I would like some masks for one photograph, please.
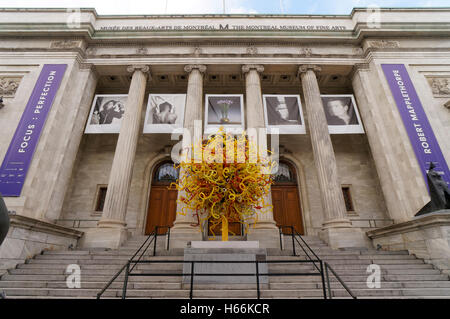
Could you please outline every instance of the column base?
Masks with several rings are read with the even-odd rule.
[[[358,228],[332,228],[328,227],[323,229],[319,233],[319,238],[326,242],[332,249],[349,248],[371,248],[371,243],[367,236]]]
[[[265,228],[255,227],[257,228],[250,227],[247,236],[247,241],[259,241],[260,248],[280,248],[279,229],[275,227],[269,227]]]
[[[101,248],[118,249],[128,238],[128,232],[125,228],[121,227],[109,228],[100,227],[86,231],[80,242],[80,246],[83,248]]]
[[[122,228],[126,227],[126,223],[124,221],[112,219],[100,219],[98,222],[98,227],[101,228]]]

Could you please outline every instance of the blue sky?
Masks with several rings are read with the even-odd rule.
[[[0,7],[95,7],[99,14],[186,14],[219,13],[223,12],[223,0],[110,0],[34,0],[0,0]],[[444,0],[326,0],[225,0],[225,7],[226,13],[236,14],[243,13],[268,14],[266,13],[279,14],[283,13],[290,14],[349,14],[353,7],[367,7],[372,5],[376,5],[382,7],[450,7],[450,0]]]

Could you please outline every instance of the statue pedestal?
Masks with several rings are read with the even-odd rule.
[[[374,247],[381,246],[381,249],[394,251],[401,250],[408,250],[409,253],[415,255],[419,258],[423,258],[425,262],[432,264],[444,273],[450,275],[450,209],[438,211],[415,217],[409,221],[388,226],[366,232],[368,236],[372,241]]]
[[[190,247],[184,249],[184,261],[212,261],[215,263],[195,263],[194,268],[194,291],[195,289],[195,284],[256,284],[256,269],[255,260],[264,261],[258,264],[259,272],[265,274],[269,271],[265,262],[267,254],[266,249],[259,247],[259,242],[255,241],[192,241]],[[185,263],[183,267],[183,283],[189,284],[191,279],[191,264]],[[259,276],[260,288],[267,287],[268,281],[268,276]],[[249,263],[218,263],[215,261],[249,261]],[[217,276],[202,275],[198,276],[198,274],[231,274],[229,275],[221,275]],[[250,274],[247,276],[237,276],[233,274]]]

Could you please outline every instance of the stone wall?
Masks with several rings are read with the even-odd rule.
[[[76,249],[78,241],[82,236],[83,232],[36,220],[28,217],[17,215],[10,215],[10,228],[6,238],[0,248],[0,275],[7,269],[14,268],[17,264],[22,263],[27,259],[31,258],[45,250],[67,250],[70,246]]]
[[[355,208],[355,212],[348,215],[355,227],[360,227],[367,230],[393,223],[387,218],[385,206],[378,179],[365,135],[333,135],[332,139],[335,150],[341,184],[351,185],[352,198]],[[95,227],[102,214],[94,211],[97,185],[107,184],[118,135],[109,134],[103,135],[90,135],[86,134],[83,138],[83,142],[77,157],[77,162],[66,198],[62,216],[58,223],[67,227],[74,227],[84,230]],[[167,158],[167,150],[163,151],[165,145],[169,145],[174,143],[167,134],[141,134],[135,162],[126,219],[127,227],[133,232],[141,234],[144,227],[151,175],[153,166],[161,159]],[[305,229],[308,235],[316,234],[322,227],[323,217],[316,174],[308,135],[300,136],[282,136],[280,141],[288,151],[284,157],[294,163],[297,169],[301,204]],[[296,150],[290,154],[290,150]]]
[[[372,239],[374,246],[380,245],[381,249],[394,251],[405,250],[419,258],[423,258],[427,263],[431,263],[443,272],[450,275],[450,210],[443,210],[431,214],[419,216],[410,221],[381,228],[367,232],[368,237]]]

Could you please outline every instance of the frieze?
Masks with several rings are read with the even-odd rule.
[[[195,47],[193,50],[193,55],[196,56],[201,56],[199,55],[203,54],[203,52],[202,48],[198,47]]]
[[[144,55],[148,54],[148,52],[147,48],[143,47],[139,47],[136,51],[137,54],[140,55]]]
[[[300,55],[302,55],[306,57],[308,57],[312,56],[313,52],[312,54],[312,49],[310,48],[301,48],[300,51]]]
[[[246,53],[250,55],[257,55],[258,53],[258,49],[254,46],[250,46],[246,48]]]
[[[64,49],[79,48],[81,44],[81,41],[67,40],[58,40],[60,41],[55,41],[51,42],[51,46],[50,47],[54,49]]]
[[[400,46],[399,42],[397,41],[380,40],[378,41],[371,41],[369,42],[369,46],[373,48],[399,48]]]

